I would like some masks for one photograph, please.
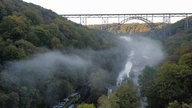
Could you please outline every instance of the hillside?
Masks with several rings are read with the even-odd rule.
[[[118,26],[110,25],[92,25],[88,27],[72,22],[58,15],[52,11],[33,4],[27,3],[20,0],[1,0],[0,3],[0,108],[49,108],[63,101],[67,97],[75,93],[79,93],[81,97],[78,101],[79,108],[92,107],[97,106],[100,108],[139,108],[142,97],[147,97],[148,106],[151,108],[191,108],[192,104],[192,28],[192,17],[189,17],[189,24],[187,29],[186,25],[186,20],[184,19],[172,24],[165,26],[162,24],[156,24],[159,29],[155,32],[149,32],[150,30],[146,24],[139,24],[135,23]],[[116,85],[117,78],[119,74],[125,66],[127,61],[131,55],[133,48],[137,49],[136,59],[143,61],[137,66],[147,63],[147,57],[140,58],[140,52],[145,53],[145,48],[140,46],[152,46],[153,50],[146,53],[158,59],[155,55],[159,53],[156,49],[164,50],[166,54],[165,59],[159,64],[153,67],[146,66],[139,78],[139,85],[135,86],[131,79],[125,78],[124,84],[114,87],[116,93],[107,93],[107,89]],[[136,39],[132,47],[130,43],[126,42],[124,37],[120,40],[118,36],[113,36],[117,33],[127,33],[132,35],[137,34]],[[146,37],[152,37],[159,40],[148,39],[151,41],[141,42]],[[112,32],[112,34],[99,28],[105,28],[109,26],[108,31]],[[141,97],[138,96],[138,88],[141,92]],[[161,41],[164,47],[157,47],[156,44],[161,46]],[[137,39],[138,34],[142,36]],[[149,45],[146,43],[157,43]],[[139,42],[138,46],[135,42]],[[134,74],[129,76],[134,77]]]
[[[107,33],[99,33],[100,31],[88,29],[88,28],[81,25],[76,24],[70,21],[65,18],[59,16],[55,13],[50,10],[47,10],[41,7],[35,5],[22,2],[22,0],[1,0],[0,3],[1,14],[0,15],[0,42],[1,40],[0,49],[0,57],[5,59],[0,59],[1,63],[7,60],[17,59],[24,58],[28,55],[34,53],[38,51],[42,48],[51,49],[76,48],[82,48],[101,49],[109,46],[109,43],[102,37],[105,37],[104,34],[107,35]],[[14,54],[12,53],[12,58],[5,56],[11,56],[6,50],[10,48],[12,50],[17,50],[18,52]]]
[[[110,47],[115,45],[113,39],[111,39],[112,34],[107,32],[87,28],[87,27],[74,23],[58,15],[50,10],[48,10],[34,4],[26,3],[21,0],[1,0],[0,3],[0,108],[49,108],[75,91],[85,87],[92,97],[90,100],[96,98],[98,92],[90,92],[91,87],[87,87],[87,82],[95,78],[90,79],[89,76],[96,74],[100,75],[103,74],[110,74],[110,83],[114,82],[116,74],[122,64],[120,63],[116,66],[115,61],[123,61],[123,55],[116,51],[104,54],[101,50],[109,49]],[[95,61],[94,65],[91,61]],[[84,91],[81,93],[88,93]],[[102,74],[98,74],[99,71]],[[101,93],[104,91],[103,88]]]
[[[185,23],[186,20],[184,19],[173,24],[163,29],[163,35],[163,40],[164,48],[167,54],[167,56],[161,64],[157,67],[148,67],[144,69],[143,73],[140,77],[140,87],[142,95],[148,98],[148,105],[152,108],[190,108],[192,105],[192,93],[191,95],[192,87],[191,89],[192,81],[192,48],[192,24],[191,22],[192,20],[190,16],[189,23],[189,28],[186,28]],[[162,31],[159,31],[160,34]]]
[[[150,26],[149,28],[148,24],[144,23],[129,23],[121,25],[114,24],[110,24],[98,25],[100,24],[96,25],[88,25],[88,27],[100,30],[104,29],[108,31],[109,32],[117,34],[117,33],[121,34],[126,33],[124,34],[128,34],[130,35],[136,33],[140,33],[149,32],[150,30]],[[160,23],[157,23],[155,24],[158,29],[160,29],[164,27],[164,24]]]
[[[139,88],[141,92],[141,98],[143,97],[144,102],[147,102],[147,107],[152,108],[192,108],[192,92],[191,94],[192,89],[191,84],[192,86],[192,17],[188,17],[188,28],[186,24],[186,19],[183,19],[173,24],[168,25],[152,33],[140,33],[140,35],[148,37],[150,36],[154,38],[162,41],[166,55],[165,59],[157,66],[153,67],[147,66],[143,71],[143,72],[139,77]],[[137,102],[136,95],[134,98],[131,94],[127,95],[120,95],[124,97],[120,102],[117,100],[119,96],[118,90],[116,93],[109,94],[108,97],[105,95],[101,96],[98,100],[99,105],[103,108],[107,106],[114,106],[118,107],[121,106],[121,103],[126,106],[131,105],[135,105],[134,107],[139,104],[134,104]],[[124,93],[126,88],[128,90],[134,94],[132,89],[136,89],[128,83],[124,89]],[[126,97],[127,102],[130,99],[134,99],[135,101],[128,104],[122,103]],[[152,56],[155,53],[151,53]]]

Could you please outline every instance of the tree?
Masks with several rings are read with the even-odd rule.
[[[181,103],[179,103],[176,99],[174,102],[170,102],[168,107],[166,108],[191,108],[192,106],[192,105],[187,104],[183,102]]]
[[[32,43],[34,45],[38,47],[41,46],[40,40],[38,36],[37,34],[36,36],[36,34],[32,29],[27,35],[25,38],[26,41],[27,39],[27,41]]]
[[[106,91],[106,86],[107,88],[109,81],[108,83],[109,79],[109,73],[103,70],[99,69],[98,72],[92,73],[89,79],[90,83],[92,97],[94,101],[97,101],[97,98],[101,95]]]
[[[117,90],[116,95],[119,99],[118,103],[120,107],[121,108],[138,108],[139,106],[139,99],[136,94],[137,94],[137,89],[133,88],[130,87],[126,85],[124,85],[120,86]]]
[[[12,93],[9,93],[8,106],[7,104],[8,108],[19,108],[19,100],[20,102],[18,93],[14,92],[10,92]]]
[[[168,107],[166,108],[182,108],[179,102],[175,100],[174,102],[170,102]]]
[[[51,48],[54,49],[63,49],[64,47],[61,43],[60,39],[56,38],[58,37],[53,37],[51,40]]]
[[[13,41],[17,41],[16,40],[24,38],[29,28],[27,21],[23,16],[13,15],[9,15],[11,16],[7,16],[3,18],[2,23],[0,23],[0,28],[3,28],[1,29],[0,30],[0,32],[4,34],[4,38],[6,39],[9,38],[13,40]],[[6,36],[8,37],[5,37]]]
[[[179,60],[179,64],[189,66],[192,70],[192,53],[188,53],[183,55],[182,55]]]
[[[156,70],[153,68],[148,66],[147,65],[140,76],[139,74],[139,81],[138,81],[141,93],[144,97],[145,93],[145,92],[148,86],[151,85],[152,81],[156,78],[157,74],[157,70]]]
[[[26,53],[28,55],[33,54],[37,52],[38,52],[38,48],[31,43],[23,39],[16,41],[15,44],[17,47],[23,49]]]
[[[37,27],[32,27],[31,30],[31,34],[32,36],[35,35],[33,39],[34,41],[34,39],[38,40],[39,39],[38,47],[39,46],[46,46],[50,47],[50,44],[51,36],[48,30],[45,29],[41,26],[35,26]],[[30,42],[29,39],[28,41]],[[35,37],[36,36],[38,37]]]
[[[30,88],[23,86],[21,88],[20,86],[19,93],[19,101],[20,99],[19,103],[20,101],[19,106],[19,108],[37,108],[41,105],[42,101],[42,99],[40,95],[39,94],[39,90],[34,88]]]
[[[20,48],[18,48],[14,45],[9,45],[5,47],[2,53],[3,61],[16,60],[26,58],[26,54],[24,50]]]
[[[15,6],[12,0],[1,0],[0,3],[0,10],[1,8],[0,12],[1,14],[0,15],[0,19],[4,16],[10,15],[14,10],[15,8]]]
[[[2,93],[0,93],[0,107],[2,108],[6,108],[6,106],[8,102],[7,102],[9,98],[10,97],[6,94]]]
[[[99,108],[120,108],[119,103],[118,105],[119,99],[116,95],[117,94],[111,93],[109,94],[108,95],[108,96],[103,95],[99,97],[98,102]]]
[[[94,104],[88,104],[82,103],[84,104],[79,104],[77,108],[95,108]]]
[[[30,91],[27,87],[21,87],[19,91],[20,101],[20,108],[30,108],[31,106],[32,98],[31,100]]]
[[[27,8],[23,11],[23,12],[26,17],[30,20],[31,20],[31,23],[37,25],[37,24],[41,24],[43,21],[42,15],[41,14],[39,10],[38,12],[38,10],[34,8],[29,7]]]
[[[59,79],[57,79],[53,80],[47,81],[46,88],[40,90],[43,90],[44,94],[43,92],[44,96],[44,101],[45,101],[47,105],[52,105],[65,97],[66,97],[74,91],[73,86],[68,80],[62,79],[63,80]]]
[[[18,93],[15,92],[11,92],[7,94],[3,93],[0,93],[0,107],[3,108],[19,108],[19,97]]]
[[[192,81],[191,76],[192,78],[192,72],[188,66],[173,64],[166,64],[162,65],[160,70],[160,74],[148,88],[146,91],[146,95],[148,98],[149,105],[153,108],[153,107],[157,107],[159,108],[163,107],[167,107],[168,103],[174,100],[178,100],[180,102],[189,102],[191,101],[191,97],[190,96],[192,95],[191,90],[192,92],[192,86],[191,88]]]
[[[53,73],[53,75],[49,74],[49,78],[41,74],[46,72],[47,70],[37,69],[30,66],[34,64],[29,62],[34,60],[35,56],[26,58],[31,54],[35,55],[41,52],[51,51],[53,49],[63,49],[64,46],[67,50],[63,53],[78,53],[74,55],[85,56],[76,51],[71,51],[70,48],[81,49],[93,49],[100,50],[104,48],[108,48],[116,41],[111,42],[112,38],[107,36],[112,34],[105,32],[96,30],[92,30],[79,24],[76,24],[62,17],[51,11],[35,5],[30,3],[23,2],[23,0],[0,0],[0,71],[2,71],[0,75],[0,107],[5,108],[13,107],[15,108],[19,107],[32,108],[42,107],[40,108],[51,107],[55,103],[61,100],[75,90],[80,90],[84,92],[85,98],[90,97],[90,101],[95,102],[94,99],[96,100],[98,96],[105,92],[108,84],[112,82],[111,80],[115,81],[114,74],[112,79],[110,76],[110,73],[108,73],[109,68],[114,71],[111,65],[107,67],[102,70],[98,70],[91,72],[96,68],[92,69],[86,65],[85,67],[77,66],[79,68],[71,68],[71,63],[65,62],[60,63],[56,63],[53,69],[47,71],[49,73]],[[108,64],[114,60],[109,60],[106,63],[103,58],[104,64]],[[29,67],[24,65],[20,66],[20,62],[22,64],[29,63]],[[98,59],[96,56],[92,59]],[[88,81],[90,85],[86,85]],[[97,55],[94,51],[92,52]],[[90,87],[92,91],[90,92]],[[105,54],[101,54],[102,56]],[[27,58],[28,60],[24,60]],[[86,90],[87,92],[83,91]]]

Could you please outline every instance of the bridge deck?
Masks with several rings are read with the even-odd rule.
[[[181,17],[192,16],[192,13],[126,13],[128,14],[124,13],[126,14],[62,14],[61,16],[69,18],[75,18],[84,17],[93,18],[104,17],[108,16],[106,17],[113,18],[121,17],[124,16],[122,17],[127,16],[141,16],[156,17],[162,17],[166,16],[173,17]]]
[[[188,28],[188,22],[189,16],[192,16],[192,13],[126,13],[124,14],[64,14],[60,16],[65,17],[71,19],[75,19],[73,18],[79,19],[80,23],[80,24],[87,25],[87,19],[92,18],[98,18],[98,19],[100,18],[102,23],[100,24],[109,24],[109,20],[110,18],[114,20],[115,19],[117,19],[115,23],[115,20],[113,23],[123,24],[130,20],[135,19],[141,20],[145,22],[151,26],[151,28],[154,24],[152,23],[154,23],[154,19],[157,18],[157,19],[162,18],[162,21],[159,22],[167,23],[171,23],[171,18],[186,18],[186,24]]]

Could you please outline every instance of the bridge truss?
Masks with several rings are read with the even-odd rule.
[[[88,19],[90,20],[97,19],[101,19],[101,24],[109,24],[109,19],[115,19],[113,23],[122,24],[126,23],[127,21],[135,19],[143,21],[149,25],[152,29],[154,26],[154,19],[159,19],[158,23],[159,22],[166,23],[168,24],[171,23],[171,19],[174,18],[186,18],[186,27],[188,27],[188,17],[191,16],[192,16],[192,13],[138,13],[134,14],[64,14],[60,16],[65,17],[69,19],[69,20],[74,19],[79,19],[79,23],[83,25],[87,25],[88,23]]]

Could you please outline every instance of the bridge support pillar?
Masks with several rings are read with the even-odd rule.
[[[107,20],[110,18],[106,17],[102,17],[102,24],[108,24],[109,21]]]
[[[87,25],[87,17],[80,17],[80,24],[85,25]]]
[[[186,20],[185,29],[188,29],[189,25],[189,19],[187,14],[186,16]]]
[[[166,16],[163,16],[163,23],[167,23],[167,24],[171,23],[171,19],[170,15]]]
[[[102,24],[107,25],[103,27],[104,26],[101,26],[101,30],[106,30],[108,28],[109,18],[107,17],[102,17]]]

